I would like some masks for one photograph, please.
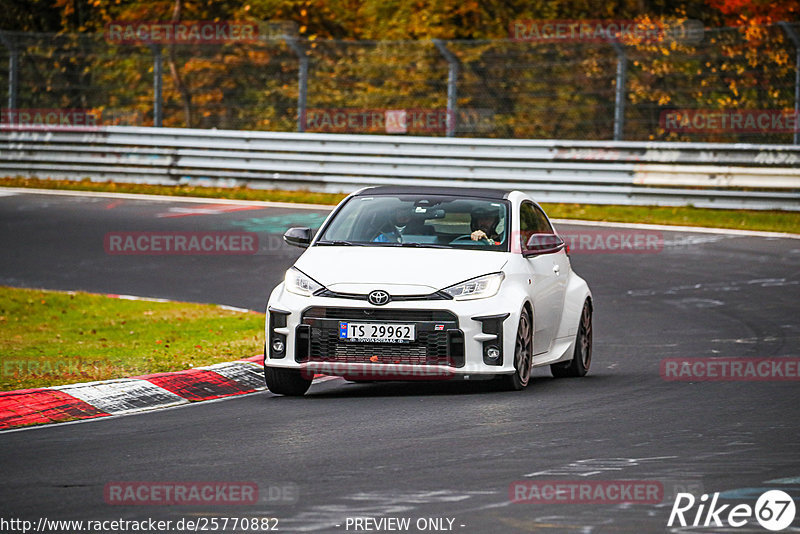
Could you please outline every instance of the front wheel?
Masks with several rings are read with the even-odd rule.
[[[309,388],[312,381],[304,378],[299,370],[276,368],[264,366],[264,370],[265,380],[268,390],[276,394],[291,396],[302,396]]]
[[[520,317],[514,352],[514,374],[504,376],[507,388],[517,391],[524,389],[529,383],[531,371],[533,346],[532,347],[531,325],[532,323],[529,311],[525,308]]]
[[[575,346],[573,357],[570,361],[553,364],[550,366],[552,375],[557,378],[570,377],[582,377],[586,375],[590,367],[592,352],[592,312],[589,300],[587,299],[583,308],[576,338]]]

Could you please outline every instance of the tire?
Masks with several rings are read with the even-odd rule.
[[[530,380],[532,361],[533,346],[532,341],[532,322],[530,314],[526,307],[521,314],[516,337],[514,353],[514,363],[515,373],[512,375],[504,375],[505,386],[510,390],[519,391],[526,388]]]
[[[265,380],[268,390],[276,394],[291,396],[303,396],[313,381],[303,378],[299,370],[275,368],[265,366],[264,370]]]
[[[586,375],[591,365],[592,349],[592,308],[589,300],[587,298],[583,308],[576,337],[575,347],[573,357],[570,361],[553,364],[550,366],[552,375],[557,378],[576,377],[582,377]]]

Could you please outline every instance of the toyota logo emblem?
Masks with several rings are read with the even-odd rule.
[[[377,306],[384,305],[390,301],[390,296],[387,292],[380,290],[376,290],[369,293],[367,298],[370,303]]]

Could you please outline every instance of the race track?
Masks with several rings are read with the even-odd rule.
[[[97,520],[163,518],[275,517],[282,532],[355,532],[347,517],[395,517],[452,519],[452,531],[467,533],[564,532],[767,532],[753,521],[746,528],[667,528],[674,492],[720,493],[724,503],[752,503],[765,488],[779,488],[800,500],[800,396],[797,381],[667,381],[659,374],[662,359],[724,357],[765,358],[800,357],[800,240],[665,231],[663,251],[640,254],[572,254],[573,268],[591,284],[595,305],[593,368],[585,379],[555,379],[540,368],[524,393],[501,392],[488,383],[351,384],[337,378],[314,385],[305,398],[283,398],[266,392],[150,413],[0,433],[0,518]],[[199,203],[0,192],[0,285],[136,295],[231,305],[263,311],[268,294],[301,251],[283,244],[279,237],[289,225],[319,225],[327,210],[203,202]],[[118,506],[105,503],[104,487],[118,481],[233,481],[257,483],[264,502],[239,506]],[[105,234],[137,231],[245,231],[260,235],[260,250],[254,255],[119,255],[106,253]],[[514,481],[657,481],[665,488],[661,504],[511,503],[508,489]],[[286,490],[292,498],[270,499],[270,488]],[[561,230],[587,229],[559,224]]]

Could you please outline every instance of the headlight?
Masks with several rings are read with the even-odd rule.
[[[466,300],[492,297],[498,292],[501,284],[504,279],[504,273],[494,273],[472,279],[449,287],[441,290],[450,295],[456,300]]]
[[[323,288],[323,286],[296,268],[292,267],[286,273],[284,282],[286,290],[292,293],[305,296],[310,296],[317,291]]]

